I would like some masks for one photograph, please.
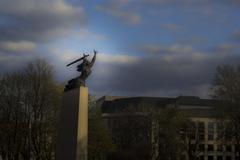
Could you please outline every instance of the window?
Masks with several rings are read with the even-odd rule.
[[[205,127],[204,122],[199,122],[198,125],[199,139],[201,140],[205,140]]]
[[[226,160],[232,160],[231,156],[226,156]]]
[[[181,155],[181,156],[180,160],[186,160],[187,159],[185,155]]]
[[[196,138],[196,123],[195,122],[191,122],[190,133],[190,139],[195,140]]]
[[[213,140],[214,139],[214,135],[212,134],[208,134],[208,140]]]
[[[204,141],[205,139],[205,135],[204,134],[200,134],[199,137],[200,140]]]
[[[240,146],[239,145],[235,145],[235,150],[239,150]]]
[[[226,129],[224,135],[225,140],[229,141],[232,140],[232,133],[231,132],[233,131]]]
[[[213,160],[213,156],[208,156],[208,160]]]
[[[223,124],[222,122],[218,122],[217,125],[217,139],[222,139],[223,137],[224,131],[223,127],[224,129]]]
[[[199,151],[204,151],[204,144],[200,144],[199,147]]]
[[[217,145],[217,151],[221,152],[223,150],[223,146],[221,145]]]
[[[200,132],[204,132],[205,126],[204,127],[204,122],[200,122],[199,121],[198,126]]]
[[[196,150],[196,145],[194,144],[190,144],[190,147],[193,152],[197,151]]]
[[[223,157],[221,156],[217,156],[217,160],[223,160]]]
[[[232,146],[231,145],[227,145],[226,148],[226,149],[227,152],[231,152],[232,150]]]
[[[238,160],[240,159],[240,156],[236,156],[235,159]]]
[[[212,145],[208,145],[208,151],[213,151],[214,150],[214,146]]]
[[[213,122],[209,122],[208,125],[208,140],[213,140],[214,138],[214,123]]]
[[[223,126],[223,122],[217,122],[217,128],[218,130],[222,130]]]
[[[204,156],[200,156],[200,160],[204,160]]]
[[[214,123],[213,122],[209,122],[208,125],[208,129],[213,130],[214,128]]]

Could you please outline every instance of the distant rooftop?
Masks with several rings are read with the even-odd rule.
[[[191,110],[191,114],[192,113],[196,111],[196,115],[201,110],[207,110],[203,112],[208,112],[214,107],[217,102],[216,100],[210,99],[202,99],[198,97],[192,96],[180,96],[175,98],[169,97],[133,97],[113,96],[104,96],[98,100],[98,103],[102,108],[103,113],[114,113],[125,109],[131,106],[132,107],[145,106],[160,107],[165,107],[169,105],[175,106],[179,106],[181,108],[185,110]]]

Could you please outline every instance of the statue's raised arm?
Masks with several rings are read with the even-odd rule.
[[[91,61],[90,66],[92,67],[94,65],[96,58],[97,51],[95,49],[94,51],[94,55]]]

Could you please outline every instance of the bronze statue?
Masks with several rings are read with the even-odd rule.
[[[97,51],[94,50],[94,55],[91,61],[90,61],[86,58],[90,55],[87,55],[83,54],[83,57],[76,60],[68,64],[67,67],[78,62],[82,60],[82,63],[77,66],[77,71],[82,73],[77,77],[67,82],[69,83],[65,86],[65,91],[72,90],[70,89],[76,88],[80,86],[85,86],[86,84],[85,82],[88,77],[91,73],[91,69],[95,62],[96,58]]]

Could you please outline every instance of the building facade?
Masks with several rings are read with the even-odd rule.
[[[151,128],[152,122],[146,120],[147,116],[143,109],[150,107],[160,110],[164,108],[176,108],[188,115],[191,120],[193,127],[189,141],[190,141],[191,145],[195,145],[194,152],[198,160],[235,160],[239,158],[239,156],[236,152],[236,146],[230,137],[224,136],[222,131],[223,127],[223,121],[215,118],[217,104],[217,100],[207,99],[200,99],[199,97],[187,96],[180,96],[175,98],[155,97],[126,97],[104,96],[98,100],[98,104],[101,108],[104,117],[108,123],[109,129],[113,136],[113,140],[115,144],[119,145],[122,149],[127,148],[133,148],[139,150],[139,148],[131,147],[137,144],[142,144],[142,148],[140,147],[143,151],[148,151],[151,147],[153,139],[152,136],[153,130],[146,128]],[[184,153],[182,159],[189,159]],[[143,153],[142,157],[143,157],[148,155]]]

